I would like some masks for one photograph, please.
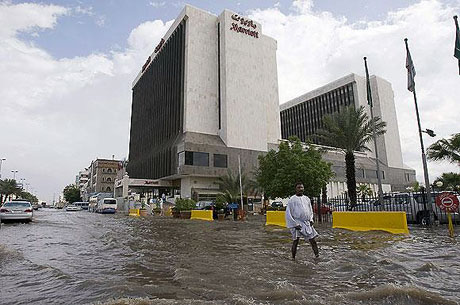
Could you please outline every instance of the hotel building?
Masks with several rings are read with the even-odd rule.
[[[212,197],[219,192],[216,178],[226,174],[228,170],[237,172],[239,159],[244,173],[251,174],[258,166],[258,155],[276,147],[281,137],[276,56],[277,42],[273,39],[264,35],[261,24],[227,10],[217,16],[187,5],[148,58],[133,83],[131,127],[130,134],[128,173],[131,179],[148,179],[151,184],[160,184],[180,191],[181,196],[199,199]]]

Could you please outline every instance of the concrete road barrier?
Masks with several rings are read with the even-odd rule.
[[[285,215],[285,211],[267,211],[266,214],[266,225],[274,225],[284,227],[286,227]]]
[[[351,211],[347,212],[332,212],[333,220],[332,228],[342,228],[357,231],[364,231],[377,230],[389,232],[395,234],[409,234],[407,223],[406,212],[387,212],[383,211],[373,212],[356,212]]]
[[[213,211],[211,210],[192,210],[190,219],[197,219],[202,220],[213,221]]]
[[[129,216],[140,216],[140,214],[139,209],[129,209]]]

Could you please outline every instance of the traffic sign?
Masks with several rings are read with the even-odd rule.
[[[459,200],[456,195],[447,192],[443,192],[443,193],[436,197],[436,204],[441,210],[449,212],[453,212],[457,210],[458,210],[459,204]]]

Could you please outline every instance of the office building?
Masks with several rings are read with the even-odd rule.
[[[303,142],[308,141],[321,145],[314,136],[318,129],[323,128],[323,116],[337,112],[341,107],[350,106],[357,107],[364,106],[370,118],[370,112],[367,100],[366,78],[355,74],[351,74],[346,76],[280,105],[281,130],[282,138],[286,139],[294,135],[300,138]],[[386,133],[377,139],[377,144],[384,191],[403,191],[415,182],[415,171],[403,164],[399,132],[392,88],[389,82],[377,76],[371,76],[370,80],[372,95],[374,116],[378,116],[387,124]],[[373,141],[367,145],[371,152],[356,153],[356,178],[358,183],[370,183],[376,191],[377,176],[374,147]],[[338,195],[346,191],[344,158],[342,153],[329,150],[323,157],[333,164],[332,168],[336,175],[328,186],[329,194]]]

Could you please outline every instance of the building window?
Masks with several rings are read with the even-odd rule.
[[[192,152],[186,151],[185,154],[185,165],[202,166],[209,166],[209,155],[208,153],[200,152]]]
[[[214,154],[214,167],[227,168],[227,155],[221,154]]]
[[[108,168],[110,169],[107,169],[108,174],[109,173],[112,173],[112,169]]]
[[[106,191],[110,192],[112,190],[110,189],[112,188],[108,187],[107,186]]]
[[[111,182],[111,178],[109,177],[107,177],[106,180],[107,182]]]

